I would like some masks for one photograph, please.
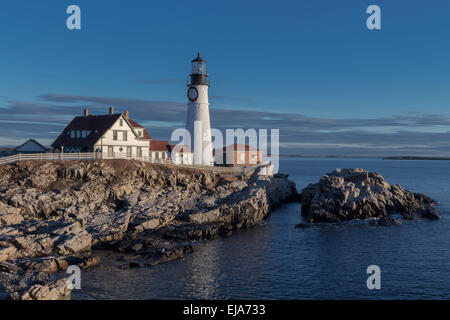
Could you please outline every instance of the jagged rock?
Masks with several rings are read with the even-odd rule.
[[[37,284],[33,286],[20,296],[15,296],[20,300],[65,300],[70,299],[71,290],[68,286],[66,278],[62,278],[55,282],[44,285]]]
[[[386,227],[391,226],[400,226],[401,224],[401,222],[397,219],[390,217],[384,217],[374,220],[369,221],[369,225],[374,226],[382,226]]]
[[[14,208],[8,209],[9,213],[2,214],[1,212],[7,212],[5,208],[0,208],[0,218],[0,227],[3,227],[21,223],[24,219],[22,215],[18,212],[16,212],[20,210],[15,210]],[[1,207],[1,203],[0,201],[0,205]]]
[[[18,261],[18,265],[22,268],[26,270],[33,270],[43,272],[53,273],[66,270],[68,266],[68,262],[63,259],[58,257],[41,257],[36,259],[26,259],[22,261]]]
[[[310,185],[302,190],[302,215],[307,221],[316,222],[330,222],[354,219],[361,219],[385,217],[392,213],[401,213],[404,219],[414,219],[418,216],[434,219],[438,219],[439,215],[433,207],[435,202],[423,194],[413,193],[397,185],[389,185],[380,174],[366,171],[362,169],[338,169],[321,177],[318,183]]]
[[[91,257],[87,257],[80,262],[79,261],[78,266],[82,269],[86,269],[94,266],[100,263],[101,261],[101,259],[99,257],[95,256]]]
[[[92,236],[83,229],[79,223],[66,220],[63,218],[55,221],[44,221],[28,220],[7,229],[0,229],[0,261],[29,257],[35,257],[54,254],[61,255],[69,255],[86,251],[90,251]]]

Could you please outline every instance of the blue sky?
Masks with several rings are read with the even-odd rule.
[[[46,144],[51,143],[69,120],[87,106],[95,113],[105,113],[109,104],[114,104],[119,112],[129,108],[132,117],[145,124],[153,137],[167,139],[172,129],[183,124],[185,118],[186,82],[191,60],[199,50],[208,63],[211,85],[210,91],[212,125],[219,128],[236,127],[280,128],[281,153],[313,155],[337,154],[375,156],[390,154],[428,154],[450,156],[450,43],[448,39],[450,3],[446,1],[313,0],[303,1],[107,1],[29,1],[15,0],[2,3],[0,11],[0,145],[14,145],[27,138],[34,137]],[[371,3],[381,6],[382,30],[369,31],[366,27],[366,9]],[[71,31],[66,28],[66,7],[75,3],[81,7],[82,30]]]

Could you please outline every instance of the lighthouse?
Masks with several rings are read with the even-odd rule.
[[[194,164],[210,165],[210,166],[214,165],[210,125],[209,105],[208,94],[209,82],[207,82],[208,75],[206,69],[206,61],[200,57],[200,52],[192,62],[192,70],[190,76],[190,82],[188,85],[187,95],[188,101],[188,108],[186,124],[186,129],[190,134],[191,148],[193,148],[194,154]]]

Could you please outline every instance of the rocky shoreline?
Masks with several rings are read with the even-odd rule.
[[[124,267],[150,267],[166,261],[182,258],[184,254],[194,251],[193,241],[231,235],[233,230],[261,224],[273,208],[289,201],[299,201],[299,196],[294,183],[288,180],[286,175],[264,176],[257,169],[239,177],[230,176],[193,169],[178,168],[126,160],[99,161],[27,162],[0,167],[0,293],[0,298],[41,300],[46,299],[69,299],[71,291],[68,287],[66,270],[69,265],[76,265],[83,269],[100,263],[100,259],[92,255],[92,250],[99,249],[112,250],[121,254],[119,259]]]

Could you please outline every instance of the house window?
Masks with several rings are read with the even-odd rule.
[[[86,130],[83,130],[82,132],[82,136],[84,139],[87,135]]]
[[[123,126],[123,119],[120,119],[120,126]]]
[[[137,157],[142,157],[142,147],[137,147]]]
[[[114,153],[113,151],[113,147],[112,146],[108,146],[108,157],[113,157]]]
[[[121,152],[123,152],[123,147],[120,147],[119,150]]]
[[[75,131],[71,130],[73,131],[70,131],[70,134],[71,138],[75,138]]]
[[[118,140],[118,132],[115,130],[113,130],[113,140],[116,140],[114,141]]]
[[[127,141],[127,131],[123,131],[123,141]]]
[[[142,137],[142,131],[140,130],[138,130],[138,133],[139,137]]]
[[[76,130],[76,137],[79,138],[80,138],[81,134],[82,133],[78,130],[77,132]]]
[[[127,157],[130,158],[132,157],[132,148],[133,147],[129,146],[127,148]]]

